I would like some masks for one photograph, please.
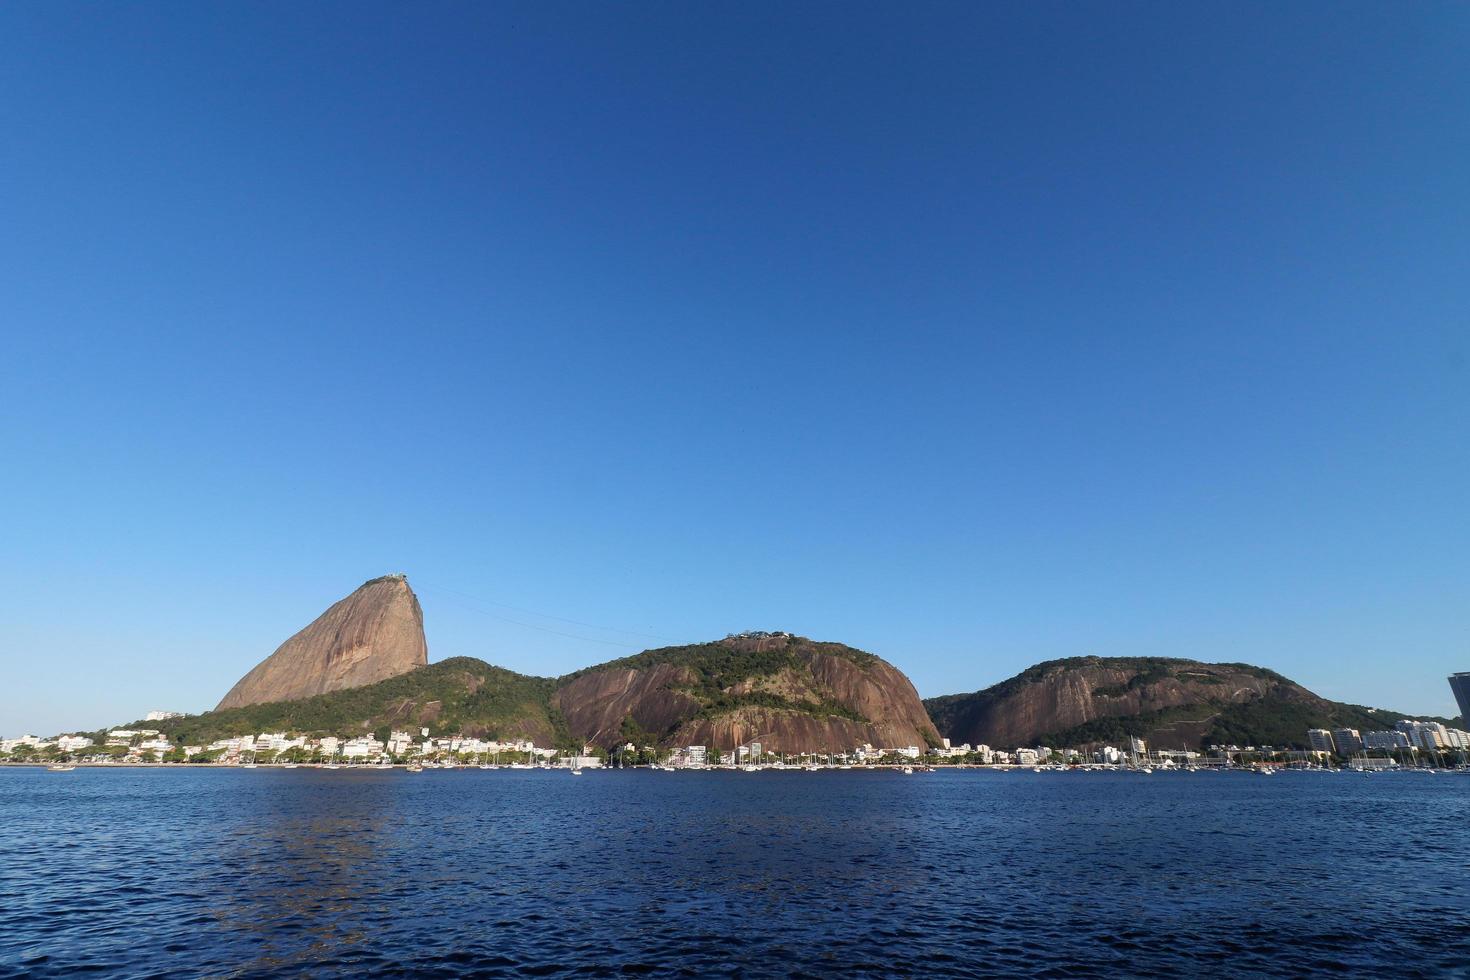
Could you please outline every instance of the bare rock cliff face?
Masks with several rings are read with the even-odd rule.
[[[627,716],[646,732],[664,732],[701,710],[701,702],[679,689],[693,686],[695,680],[691,669],[664,663],[644,669],[614,668],[583,674],[562,687],[553,695],[552,704],[563,716],[571,733],[578,738],[606,746],[621,742],[621,724]]]
[[[769,751],[793,753],[843,751],[864,743],[884,748],[937,745],[939,736],[911,683],[901,672],[877,657],[834,644],[823,644],[784,634],[732,637],[719,643],[647,653],[579,675],[561,686],[552,699],[574,737],[608,747],[625,741],[625,722],[665,745],[702,744],[725,751],[757,739]]]
[[[367,582],[291,638],[237,682],[220,703],[217,710],[261,703],[289,701],[379,682],[427,664],[427,651],[420,604],[403,576],[388,576]]]

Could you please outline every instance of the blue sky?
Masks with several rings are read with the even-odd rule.
[[[161,708],[201,711],[286,637],[368,577],[404,569],[424,602],[431,660],[465,653],[525,672],[558,673],[649,646],[775,627],[872,649],[907,670],[924,696],[982,688],[1042,659],[1076,655],[1170,655],[1264,663],[1335,699],[1453,715],[1446,674],[1470,668],[1470,303],[1470,7],[1339,4],[1060,4],[9,4],[0,9],[0,472],[0,734],[93,727]]]

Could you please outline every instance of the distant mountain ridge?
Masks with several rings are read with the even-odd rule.
[[[1362,730],[1388,729],[1404,717],[1423,717],[1331,701],[1266,668],[1240,663],[1213,664],[1189,659],[1080,657],[1044,662],[978,692],[927,699],[924,704],[941,733],[955,743],[986,744],[1003,747],[1038,744],[1069,747],[1141,737],[1155,747],[1197,749],[1203,744],[1263,744],[1305,747],[1307,729],[1347,727]]]
[[[837,752],[865,743],[881,748],[937,746],[942,736],[957,744],[1080,746],[1141,736],[1157,747],[1194,748],[1206,743],[1303,745],[1309,727],[1387,728],[1406,715],[1329,701],[1270,670],[1242,663],[1211,664],[1188,659],[1078,657],[1041,663],[984,690],[922,701],[904,673],[870,652],[781,632],[734,633],[723,640],[653,649],[554,678],[526,676],[465,656],[428,665],[422,610],[403,574],[371,579],[289,639],[236,683],[215,711],[154,725],[191,743],[270,730],[347,735],[406,728],[563,744],[701,744],[723,750],[758,741],[771,752]]]
[[[749,633],[712,642],[651,650],[553,679],[522,675],[467,657],[404,667],[400,656],[390,678],[292,697],[261,700],[262,678],[302,677],[317,685],[334,649],[371,646],[373,614],[360,614],[364,604],[390,610],[411,592],[403,580],[394,577],[370,582],[314,622],[244,678],[214,712],[148,724],[192,745],[238,734],[279,730],[323,734],[381,733],[394,728],[573,744],[704,744],[724,751],[756,740],[773,752],[837,752],[865,743],[884,748],[939,745],[939,736],[908,677],[875,655],[840,644],[815,641],[785,633]],[[374,593],[384,587],[400,594]]]

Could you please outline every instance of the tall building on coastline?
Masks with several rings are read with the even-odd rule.
[[[1335,744],[1337,753],[1345,757],[1349,757],[1363,749],[1363,743],[1359,731],[1348,728],[1332,730],[1332,737]]]
[[[1462,719],[1470,728],[1470,672],[1461,672],[1451,675],[1448,679],[1449,683],[1454,694],[1460,710]]]

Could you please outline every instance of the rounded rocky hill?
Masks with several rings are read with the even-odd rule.
[[[939,737],[908,677],[877,656],[836,643],[819,642],[786,633],[761,633],[732,635],[718,642],[656,649],[582,671],[563,679],[551,702],[575,737],[604,746],[641,740],[667,745],[701,744],[723,751],[758,740],[767,751],[792,753],[842,751],[865,743],[884,748],[937,745]]]
[[[1067,746],[1109,742],[1134,734],[1161,748],[1197,748],[1206,741],[1301,745],[1309,728],[1342,725],[1365,727],[1384,724],[1370,709],[1329,701],[1269,669],[1240,663],[1211,664],[1187,659],[1079,657],[1042,663],[992,687],[977,692],[929,699],[924,703],[940,732],[954,743],[983,744],[1000,747],[1046,743]]]

